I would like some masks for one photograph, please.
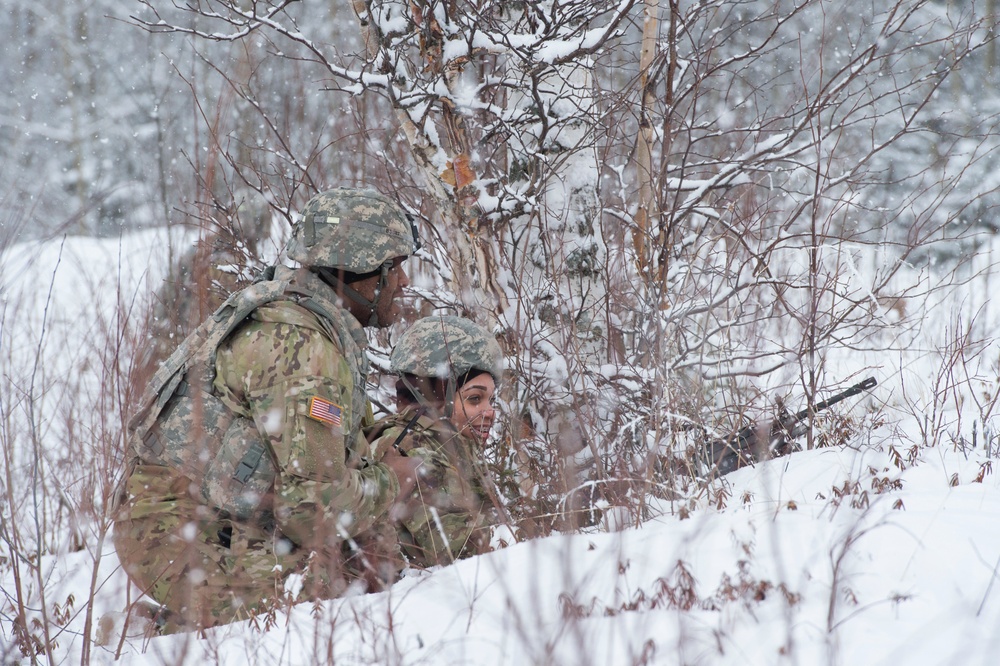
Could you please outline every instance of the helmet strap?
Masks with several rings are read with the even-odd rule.
[[[456,378],[450,374],[446,383],[444,411],[445,418],[450,420],[453,415],[456,391]]]
[[[383,262],[380,270],[379,279],[376,285],[370,305],[371,313],[367,326],[372,327],[378,325],[377,306],[383,290],[387,283],[387,277],[389,269],[392,265],[392,261]]]
[[[338,293],[369,311],[368,321],[364,325],[369,327],[378,325],[377,305],[382,291],[387,283],[387,274],[393,262],[389,261],[382,264],[379,274],[379,279],[376,285],[372,299],[366,298],[341,278],[338,271],[325,267],[316,268],[322,279],[332,286]]]
[[[398,378],[424,411],[426,413],[438,415],[439,418],[449,421],[454,411],[454,397],[456,393],[456,381],[454,377],[449,377],[445,383],[445,390],[444,403],[440,405],[435,401],[430,401],[421,388],[413,382],[404,374],[400,374]]]
[[[417,402],[421,408],[431,413],[438,413],[438,409],[436,405],[429,400],[420,387],[410,381],[405,374],[400,374],[398,379]]]

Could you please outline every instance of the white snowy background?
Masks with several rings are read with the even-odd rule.
[[[1000,124],[998,18],[993,1],[903,0],[862,4],[820,0],[669,3],[587,0],[505,4],[492,16],[478,3],[432,3],[449,59],[479,44],[464,77],[435,55],[423,22],[403,19],[428,3],[374,2],[384,37],[374,57],[350,5],[330,2],[177,3],[170,0],[39,0],[4,4],[0,27],[0,414],[0,663],[455,664],[994,664],[998,647],[997,412],[1000,376],[994,265]],[[399,196],[421,219],[431,241],[415,283],[429,302],[484,308],[516,339],[510,365],[534,391],[507,411],[537,417],[536,472],[549,470],[563,438],[595,444],[595,455],[628,455],[636,442],[660,448],[671,409],[724,429],[736,414],[758,415],[781,399],[799,410],[807,372],[818,370],[819,396],[874,375],[879,386],[830,410],[853,433],[844,445],[803,452],[686,489],[682,502],[633,497],[585,532],[528,541],[433,572],[409,575],[386,593],[337,600],[207,632],[97,646],[97,624],[134,601],[111,546],[109,500],[121,467],[121,435],[132,389],[125,380],[137,353],[179,342],[141,330],[169,268],[193,243],[192,225],[246,250],[268,220],[283,226],[320,187],[363,182]],[[636,272],[633,241],[645,241],[637,210],[646,168],[660,175],[645,185],[669,199],[670,250]],[[483,244],[470,243],[466,203],[451,196],[460,177],[476,176]],[[504,311],[463,292],[476,264],[494,267],[478,276],[511,302]],[[615,24],[622,29],[604,45],[556,65],[551,57]],[[277,10],[260,30],[245,31],[245,8]],[[647,273],[655,261],[667,261],[666,294]],[[647,47],[659,79],[648,89],[640,72]],[[522,424],[509,417],[495,432],[505,438]],[[640,106],[651,115],[650,132],[639,130]],[[192,294],[162,306],[190,310]],[[550,13],[543,30],[531,13]]]
[[[270,622],[238,623],[195,634],[125,639],[118,659],[123,663],[314,664],[994,664],[1000,651],[1000,496],[991,398],[997,394],[999,349],[992,337],[988,265],[944,298],[927,304],[916,328],[878,333],[899,338],[890,354],[841,350],[827,364],[847,377],[864,371],[880,380],[874,391],[834,408],[871,424],[844,447],[805,451],[731,474],[693,511],[681,514],[667,503],[653,501],[651,518],[637,525],[616,526],[611,519],[585,533],[532,540],[430,572],[409,574],[387,592],[302,605]],[[192,239],[153,230],[105,240],[71,237],[48,242],[14,244],[0,258],[0,308],[5,454],[0,651],[0,663],[31,662],[17,653],[12,636],[13,610],[21,600],[39,633],[40,608],[69,608],[64,627],[50,627],[55,649],[35,658],[56,663],[113,662],[117,646],[94,646],[86,622],[125,609],[127,585],[110,541],[85,513],[63,525],[41,525],[40,502],[79,497],[87,466],[99,464],[98,444],[67,452],[67,441],[86,441],[88,421],[117,388],[107,385],[106,348],[125,312],[139,312],[165,274],[167,247],[184,248]],[[32,478],[57,479],[62,489],[25,489],[23,479],[41,466],[49,472]],[[38,550],[26,535],[59,545],[57,554]],[[24,445],[26,437],[40,443],[40,450]]]

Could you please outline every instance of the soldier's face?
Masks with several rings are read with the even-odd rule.
[[[458,431],[471,436],[479,443],[485,443],[488,437],[495,418],[495,413],[493,402],[496,388],[493,378],[487,373],[482,373],[471,378],[456,392],[451,419],[452,424]]]
[[[404,288],[409,286],[410,282],[402,264],[407,260],[404,256],[395,259],[387,274],[386,283],[382,290],[376,309],[380,327],[387,327],[393,324],[399,317],[402,307],[401,301]]]
[[[390,326],[397,320],[401,312],[402,306],[400,301],[405,287],[409,286],[410,282],[403,268],[404,256],[394,259],[393,264],[386,274],[386,281],[375,303],[375,312],[377,316],[378,327],[383,328]],[[373,299],[379,278],[375,276],[353,284],[352,287],[365,298]],[[368,321],[363,315],[358,317],[360,321]]]

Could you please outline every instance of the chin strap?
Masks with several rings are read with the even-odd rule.
[[[454,408],[456,389],[456,380],[453,376],[449,375],[446,386],[445,397],[445,403],[444,410],[446,419],[450,420],[453,414]]]
[[[443,405],[439,407],[427,399],[419,388],[408,380],[405,375],[400,374],[399,379],[418,403],[423,413],[433,414],[437,414],[440,419],[446,420],[450,420],[453,412],[454,400],[456,389],[456,381],[454,377],[450,377],[447,379],[445,400]]]
[[[386,285],[388,272],[392,265],[392,260],[382,263],[379,273],[379,280],[374,291],[373,298],[369,300],[354,289],[349,284],[338,277],[337,271],[329,268],[323,267],[317,269],[321,278],[333,287],[336,291],[369,311],[368,321],[363,325],[369,327],[378,326],[377,305],[383,289]]]
[[[420,410],[429,411],[433,413],[439,412],[438,411],[435,406],[427,400],[422,391],[415,385],[404,375],[400,373],[399,379],[420,406]]]

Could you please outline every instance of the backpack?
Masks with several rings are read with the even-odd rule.
[[[213,391],[218,347],[258,308],[277,300],[291,300],[329,321],[334,319],[327,305],[313,295],[290,289],[289,279],[274,279],[274,267],[267,269],[260,280],[229,296],[225,302],[187,337],[158,369],[145,389],[138,411],[128,424],[128,439],[132,466],[138,462],[172,467],[192,481],[191,493],[194,498],[212,505],[238,520],[247,521],[260,510],[263,499],[271,489],[276,475],[276,466],[253,420],[233,412]]]

